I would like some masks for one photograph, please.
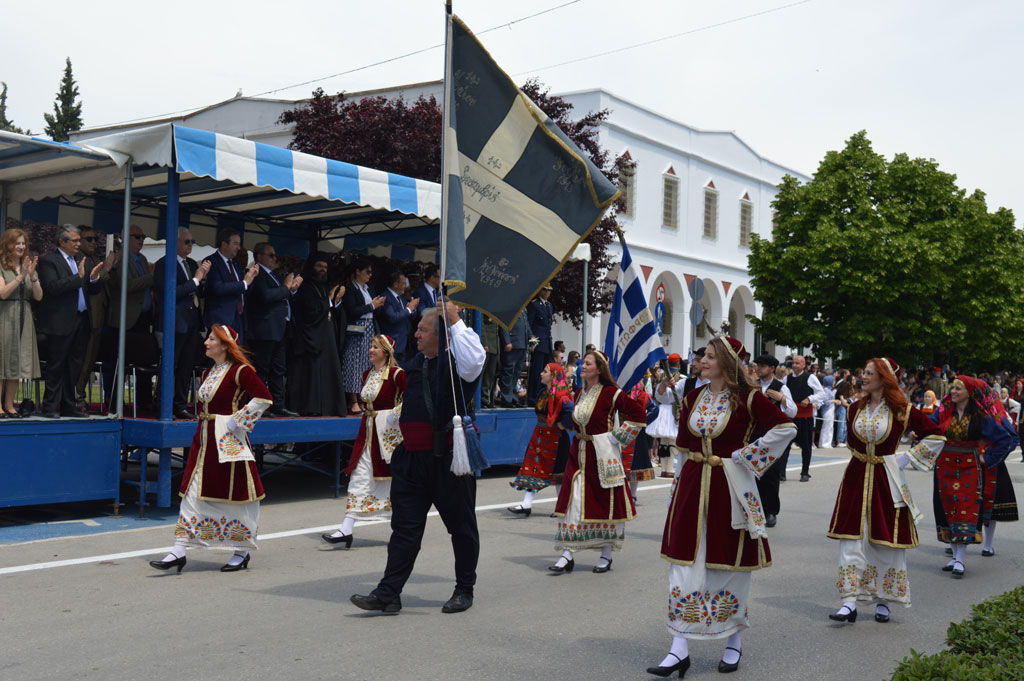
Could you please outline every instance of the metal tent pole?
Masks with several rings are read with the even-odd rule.
[[[128,275],[128,251],[130,235],[132,183],[133,177],[133,161],[130,157],[125,165],[125,182],[120,269],[121,280],[119,293],[120,303],[119,313],[118,358],[115,381],[113,388],[116,392],[116,417],[122,420],[124,413],[124,376],[125,372],[126,316],[127,283]]]
[[[180,186],[178,173],[174,166],[168,170],[167,185],[168,189],[165,219],[165,260],[163,288],[162,313],[163,336],[160,375],[160,404],[159,417],[161,421],[172,421],[174,373],[176,295],[177,261],[177,243],[179,208],[178,199]]]

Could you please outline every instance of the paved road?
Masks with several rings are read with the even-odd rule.
[[[451,547],[439,518],[431,519],[416,570],[403,596],[404,609],[398,617],[367,616],[348,603],[349,594],[369,592],[382,572],[389,529],[385,523],[359,526],[352,550],[334,550],[318,542],[318,532],[342,519],[343,501],[305,498],[292,489],[262,507],[261,548],[247,571],[227,575],[217,571],[227,554],[193,551],[182,575],[156,573],[145,564],[168,546],[171,528],[158,518],[124,529],[122,523],[103,532],[0,546],[0,679],[24,681],[62,679],[417,679],[543,679],[649,679],[643,669],[661,659],[669,642],[664,623],[667,564],[658,557],[667,490],[663,481],[645,483],[640,492],[640,518],[629,526],[625,548],[608,574],[595,576],[589,570],[597,555],[578,554],[577,573],[552,577],[544,568],[554,560],[551,492],[542,495],[531,519],[510,516],[502,508],[519,500],[507,483],[514,470],[507,468],[480,481],[478,499],[482,547],[476,603],[470,611],[452,616],[439,612],[452,590]],[[966,578],[955,582],[939,569],[946,559],[934,536],[930,508],[931,474],[910,473],[910,484],[927,515],[920,529],[923,546],[909,553],[914,608],[896,610],[886,626],[865,617],[852,626],[831,623],[826,614],[838,606],[835,586],[838,543],[823,536],[847,454],[840,450],[819,450],[811,482],[797,483],[792,468],[783,489],[783,513],[771,536],[775,565],[753,575],[751,627],[744,639],[744,657],[735,679],[884,679],[910,648],[931,652],[941,649],[948,622],[966,617],[972,604],[1018,585],[1024,561],[1024,522],[1000,526],[994,559],[969,552]],[[693,642],[690,678],[714,678],[723,642]],[[1015,454],[1009,470],[1020,488],[1024,469]]]

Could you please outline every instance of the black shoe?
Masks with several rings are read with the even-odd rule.
[[[735,672],[739,666],[739,659],[734,663],[727,663],[722,660],[719,661],[718,670],[721,673],[728,673]],[[727,647],[726,650],[733,650],[738,653],[741,658],[742,656],[742,651],[732,647]]]
[[[942,571],[947,572],[949,572],[953,570],[954,566],[954,562],[952,561],[942,567]]]
[[[805,482],[809,481],[811,477],[810,475],[806,473],[802,473],[800,477],[800,482]]]
[[[186,564],[187,561],[185,556],[180,557],[169,561],[150,561],[149,565],[154,568],[166,571],[173,567],[177,567],[177,572],[180,573]]]
[[[88,414],[76,410],[72,410],[63,414],[64,417],[69,418],[88,418]]]
[[[681,680],[690,666],[690,658],[687,656],[674,665],[666,666],[648,667],[645,671],[649,674],[660,677],[669,677],[673,672],[677,672]],[[670,653],[668,654],[679,659],[676,655]]]
[[[557,574],[571,573],[573,571],[575,564],[574,559],[570,559],[564,566],[559,566],[556,564],[550,566],[549,565],[547,569]]]
[[[59,412],[51,411],[46,411],[41,414],[42,418],[55,419],[61,418]]]
[[[786,474],[781,472],[778,479],[782,482],[785,482],[787,479]]]
[[[339,537],[332,536],[331,534],[322,534],[321,536],[322,540],[329,544],[335,545],[344,543],[346,548],[351,548],[353,540],[353,534],[344,535]]]
[[[963,577],[965,573],[965,568],[964,564],[960,561],[955,561],[951,570],[952,577],[955,579],[959,579]],[[959,568],[956,566],[959,565]]]
[[[299,417],[299,413],[285,408],[275,408],[267,411],[269,416],[275,417],[279,417],[292,418]]]
[[[508,511],[514,514],[518,515],[522,515],[528,518],[532,513],[532,508],[524,508],[521,504],[516,506],[507,508]]]
[[[857,618],[857,610],[855,609],[846,613],[841,612],[844,609],[849,610],[848,606],[843,606],[841,607],[839,612],[829,614],[829,619],[835,621],[854,623]]]
[[[592,570],[593,573],[600,574],[608,572],[611,570],[612,558],[607,558],[607,563],[603,566],[595,566]]]
[[[774,514],[766,514],[766,527],[771,528],[776,526],[777,522],[777,516]]]
[[[174,418],[184,420],[193,420],[196,416],[186,408],[180,408],[174,411]]]
[[[363,610],[372,611],[379,611],[385,614],[398,614],[401,609],[401,602],[399,597],[390,602],[385,602],[381,600],[376,596],[372,594],[366,595],[356,595],[350,596],[350,602]]]
[[[952,548],[947,546],[944,551],[946,555],[951,556],[953,555],[953,551]]]
[[[875,622],[884,623],[889,622],[890,616],[888,608],[886,606],[886,615],[879,612],[876,606],[876,611],[874,615]]]
[[[987,557],[991,557],[995,555],[994,549],[983,549],[980,556]],[[16,418],[16,416],[8,414],[10,418]]]
[[[243,560],[238,564],[233,565],[231,564],[226,564],[220,568],[220,572],[234,572],[246,569],[250,561],[251,554],[247,554]]]
[[[554,518],[558,517],[557,512],[552,512],[549,516],[550,518]]]
[[[446,602],[442,608],[442,613],[454,613],[463,612],[469,609],[473,604],[473,595],[465,593],[454,593],[452,597]]]

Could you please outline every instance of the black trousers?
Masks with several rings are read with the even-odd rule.
[[[254,366],[260,379],[264,382],[271,394],[275,409],[285,407],[285,378],[287,369],[286,360],[286,340],[279,341],[250,339],[248,343],[253,352]]]
[[[528,380],[527,397],[527,401],[529,405],[534,405],[538,401],[542,386],[540,376],[547,364],[552,362],[553,358],[553,352],[535,350],[531,354],[531,362]]]
[[[784,469],[784,463],[781,458],[767,469],[760,479],[755,480],[765,515],[778,515],[781,509],[781,504],[779,495],[780,483],[780,474]]]
[[[802,460],[801,475],[808,475],[812,452],[814,421],[813,417],[795,418],[793,420],[797,427],[797,435],[794,441],[795,444],[800,447]]]
[[[90,323],[88,312],[77,313],[71,333],[64,335],[47,334],[46,345],[46,364],[44,375],[45,392],[41,407],[43,412],[69,413],[76,410],[76,386],[81,373],[90,333]]]
[[[451,455],[437,456],[431,451],[409,451],[400,445],[394,452],[391,464],[392,478],[391,492],[392,514],[391,524],[392,532],[388,545],[388,557],[385,573],[373,594],[383,601],[390,602],[399,596],[411,574],[420,549],[429,510],[432,504],[436,508],[451,538],[455,561],[456,593],[473,594],[480,546],[475,510],[476,480],[473,475],[455,476],[450,472]]]
[[[174,337],[175,341],[174,354],[174,381],[172,405],[175,411],[187,408],[187,402],[194,370],[195,359],[198,347],[198,331],[194,330],[186,333],[176,333]]]

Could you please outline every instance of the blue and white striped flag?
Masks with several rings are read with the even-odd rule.
[[[458,302],[485,312],[509,329],[525,306],[559,270],[577,246],[593,229],[620,192],[575,144],[509,78],[461,21],[450,15],[447,41],[444,164],[444,240],[442,274]]]
[[[621,388],[628,390],[641,380],[649,367],[668,358],[656,328],[654,316],[648,306],[642,283],[624,240],[621,243],[623,251],[604,348],[604,352],[608,356],[611,374]]]

